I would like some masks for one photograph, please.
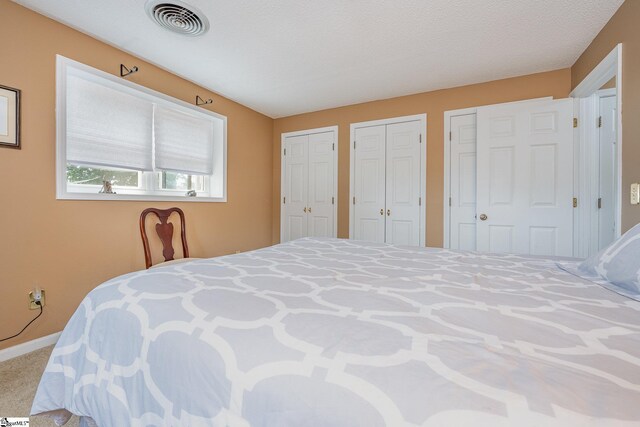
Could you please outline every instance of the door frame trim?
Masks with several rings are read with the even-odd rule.
[[[355,223],[355,214],[352,201],[355,194],[355,179],[354,175],[355,167],[355,155],[354,151],[355,133],[356,129],[360,128],[401,123],[412,121],[420,121],[420,130],[423,137],[420,149],[420,192],[421,202],[420,206],[419,241],[419,245],[423,247],[426,246],[426,187],[427,181],[426,177],[427,163],[427,113],[396,117],[377,120],[353,123],[350,124],[349,158],[349,197],[348,201],[349,211],[349,238],[352,239],[354,235]]]
[[[334,219],[333,230],[333,237],[337,238],[338,228],[338,162],[339,140],[339,125],[325,127],[281,133],[281,141],[280,154],[281,158],[280,203],[280,242],[284,241],[285,209],[284,203],[285,189],[284,185],[286,176],[284,148],[285,150],[285,138],[291,137],[321,133],[332,131],[334,132],[335,146],[333,157],[334,165],[333,190],[335,201],[333,208]]]
[[[615,212],[616,218],[616,226],[615,233],[616,237],[620,237],[622,233],[622,206],[624,195],[622,179],[623,125],[622,119],[623,113],[623,91],[622,87],[623,79],[623,48],[622,43],[618,43],[572,91],[568,96],[575,99],[574,106],[574,117],[579,117],[579,125],[577,129],[576,136],[578,147],[590,142],[595,138],[594,132],[597,128],[585,125],[593,118],[595,106],[593,96],[597,94],[601,87],[612,78],[616,78],[617,127],[616,182],[617,191]],[[592,229],[590,223],[591,218],[585,208],[589,206],[579,200],[588,200],[589,194],[586,184],[588,181],[585,162],[587,160],[585,150],[580,150],[576,166],[578,179],[581,179],[575,195],[579,196],[577,225],[578,230],[574,251],[574,255],[578,257],[586,257],[589,253],[589,241],[581,237],[583,233],[589,233]]]

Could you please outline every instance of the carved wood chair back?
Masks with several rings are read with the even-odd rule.
[[[174,228],[173,223],[168,221],[172,213],[177,213],[180,219],[181,240],[184,258],[189,258],[189,252],[186,238],[185,223],[185,217],[183,211],[179,208],[174,207],[167,209],[147,208],[140,214],[140,230],[144,248],[146,269],[150,268],[152,264],[151,252],[146,227],[146,219],[148,214],[155,214],[159,221],[155,226],[155,230],[162,243],[163,249],[162,253],[165,261],[169,261],[174,260],[175,251],[173,247],[173,236]]]

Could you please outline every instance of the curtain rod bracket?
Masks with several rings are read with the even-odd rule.
[[[212,102],[214,101],[210,98],[205,101],[205,100],[198,95],[196,95],[196,99],[195,104],[196,106],[200,106],[210,104],[214,103]]]
[[[130,75],[139,71],[139,69],[137,66],[133,66],[131,69],[127,68],[124,64],[120,64],[120,73],[121,77],[126,77]]]

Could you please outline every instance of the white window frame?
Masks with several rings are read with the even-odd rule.
[[[56,198],[60,200],[120,200],[143,201],[216,202],[227,202],[227,117],[207,110],[115,76],[57,54],[56,62]],[[209,194],[213,187],[217,187],[219,196],[204,196],[188,197],[185,190],[169,190],[160,188],[160,171],[139,172],[139,188],[113,186],[116,194],[97,193],[102,186],[94,185],[71,184],[67,182],[66,129],[66,94],[67,68],[74,68],[118,84],[135,94],[149,99],[156,104],[181,109],[216,118],[215,123],[216,134],[222,136],[214,138],[214,173],[204,180],[205,194]],[[123,194],[117,190],[128,192]]]

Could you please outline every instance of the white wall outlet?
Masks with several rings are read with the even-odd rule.
[[[633,206],[634,205],[640,204],[640,183],[633,183],[632,185],[631,183],[630,196],[630,202]]]
[[[36,285],[33,290],[29,294],[29,308],[32,310],[36,310],[45,305],[45,291]]]

